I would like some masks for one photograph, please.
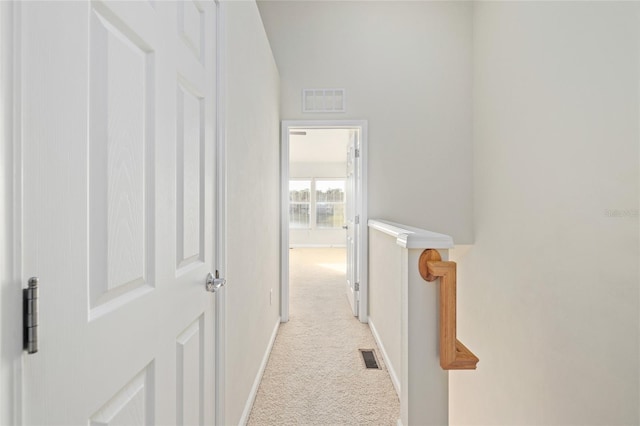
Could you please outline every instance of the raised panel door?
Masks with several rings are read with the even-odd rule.
[[[216,5],[212,2],[187,2],[147,1],[119,2],[24,2],[17,4],[18,58],[20,92],[21,206],[22,277],[40,277],[39,352],[23,356],[22,409],[25,425],[94,425],[213,424],[215,401],[215,294],[204,291],[206,275],[214,270],[215,107]]]

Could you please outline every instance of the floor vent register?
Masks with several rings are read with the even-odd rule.
[[[380,367],[376,358],[375,353],[373,350],[369,349],[360,349],[365,365],[367,369],[380,369]]]

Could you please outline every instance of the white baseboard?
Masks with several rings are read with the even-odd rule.
[[[240,420],[238,425],[246,425],[248,421],[257,393],[262,378],[277,334],[280,324],[280,318],[278,318],[272,333],[270,340],[263,357],[262,362],[256,376]]]
[[[373,322],[369,316],[368,323],[373,335],[377,345],[381,352],[384,359],[384,362],[390,375],[392,383],[399,398],[401,397],[401,385],[393,365],[392,365],[387,353]]]

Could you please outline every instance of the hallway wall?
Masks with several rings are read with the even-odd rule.
[[[451,424],[483,424],[640,424],[639,357],[639,167],[640,18],[635,2],[288,2],[260,1],[259,6],[282,77],[282,117],[289,119],[369,119],[370,215],[453,235],[456,244],[475,243],[458,260],[458,326],[460,338],[481,358],[476,372],[450,372]],[[301,88],[344,87],[347,91],[347,114],[301,114]],[[409,184],[407,191],[396,191],[400,182]]]
[[[369,217],[383,218],[452,235],[458,244],[472,243],[471,116],[471,56],[472,10],[470,2],[397,2],[393,1],[345,2],[322,1],[286,2],[261,0],[258,4],[281,75],[281,114],[283,119],[368,119]],[[301,98],[302,88],[346,88],[347,113],[302,113]]]
[[[458,283],[458,336],[481,358],[476,372],[451,372],[450,423],[462,425],[605,425],[639,424],[639,330],[638,216],[639,172],[639,27],[638,3],[606,2],[475,2],[474,22],[474,209],[475,244],[459,261]]]
[[[226,424],[238,424],[241,418],[275,326],[279,321],[279,171],[279,76],[255,2],[225,2],[227,13],[227,110],[226,114],[228,179],[227,184],[227,249],[227,337],[226,360],[227,365],[226,388]],[[270,305],[270,290],[274,291]]]

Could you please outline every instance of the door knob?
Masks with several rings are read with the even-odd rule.
[[[222,278],[219,278],[219,273],[217,270],[215,277],[211,272],[207,275],[205,287],[206,291],[215,293],[219,289],[226,284],[226,279]]]
[[[348,229],[348,225],[343,225],[342,228],[346,230]]]

